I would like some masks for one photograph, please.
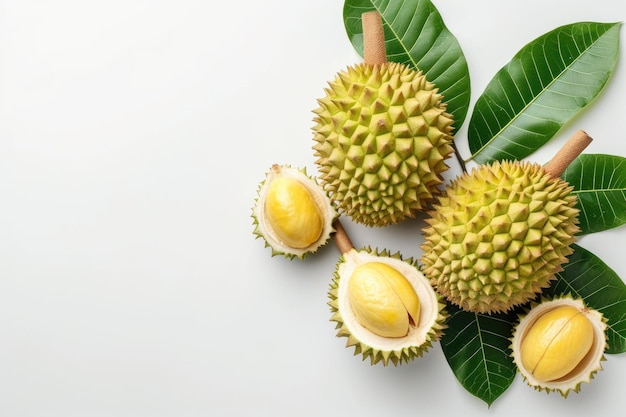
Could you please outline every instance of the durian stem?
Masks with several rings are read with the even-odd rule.
[[[379,65],[387,62],[385,40],[381,14],[376,11],[362,13],[362,25],[364,40],[364,60],[366,64],[373,65]],[[332,237],[341,254],[344,254],[355,248],[339,219],[338,218],[332,223],[335,230]]]
[[[366,64],[373,65],[379,65],[387,62],[385,40],[381,14],[376,11],[362,13],[362,25],[364,40],[364,60]],[[337,218],[333,224],[335,231],[332,236],[337,247],[341,254],[344,254],[355,248],[339,219]]]
[[[364,63],[371,65],[379,65],[387,62],[385,38],[381,14],[376,11],[370,11],[362,14],[362,25],[364,41]],[[453,140],[452,145],[456,157],[461,167],[463,172],[467,172],[465,162]]]
[[[333,224],[335,232],[332,236],[335,243],[341,254],[344,254],[355,248],[351,241],[339,219],[336,219]]]
[[[383,64],[387,62],[384,31],[382,21],[382,16],[376,11],[362,13],[362,25],[364,40],[364,60],[366,64],[373,65]]]
[[[593,139],[583,130],[578,130],[563,146],[544,167],[544,169],[548,174],[554,178],[560,177],[569,164],[575,160],[577,156],[581,154],[584,149],[590,144]]]

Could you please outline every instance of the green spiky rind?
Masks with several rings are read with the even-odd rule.
[[[372,366],[381,362],[385,367],[390,363],[397,366],[410,362],[416,358],[423,356],[434,343],[440,339],[446,327],[446,322],[448,315],[443,298],[433,290],[434,295],[437,301],[437,317],[429,331],[425,342],[419,346],[407,346],[397,349],[389,350],[377,349],[358,339],[353,335],[344,321],[339,303],[339,288],[341,281],[341,277],[339,273],[342,263],[348,262],[345,254],[340,257],[329,286],[328,296],[329,300],[327,304],[330,308],[331,314],[330,321],[335,321],[336,337],[346,337],[346,348],[353,347],[355,356],[361,355],[363,361],[369,359]],[[392,253],[385,249],[381,250],[366,247],[360,250],[381,258],[387,257],[403,261],[417,269],[417,262],[412,258],[403,259],[400,253]]]
[[[256,239],[263,239],[265,248],[271,248],[271,257],[282,256],[289,260],[298,259],[302,260],[315,253],[323,246],[327,243],[331,235],[335,230],[333,226],[334,221],[339,215],[331,203],[327,193],[324,191],[317,178],[307,173],[306,167],[295,167],[289,164],[284,164],[279,166],[275,164],[266,174],[264,178],[257,187],[256,196],[252,209],[251,216],[253,220],[253,234]],[[260,207],[262,191],[271,175],[272,170],[277,166],[282,169],[296,170],[302,174],[313,184],[318,187],[328,201],[328,211],[329,219],[326,220],[329,225],[324,236],[320,238],[316,244],[306,251],[296,250],[291,251],[284,248],[278,248],[274,246],[266,232],[261,226],[260,215]]]
[[[577,200],[570,185],[560,179],[550,177],[539,164],[526,162],[503,161],[480,166],[452,181],[429,213],[423,233],[425,240],[421,246],[424,252],[421,258],[424,273],[439,292],[452,303],[467,311],[484,313],[505,312],[532,299],[551,283],[573,250],[571,246],[579,230]]]
[[[399,222],[426,208],[440,192],[439,186],[443,181],[441,174],[449,168],[444,161],[453,153],[452,140],[453,120],[436,88],[423,75],[402,64],[392,62],[381,65],[358,64],[340,72],[325,90],[326,96],[318,100],[319,107],[314,110],[314,149],[322,183],[329,192],[339,211],[348,215],[356,222],[370,226],[383,226]]]
[[[602,354],[598,360],[597,367],[592,370],[585,376],[579,380],[572,386],[564,388],[556,388],[547,383],[543,385],[531,382],[523,370],[520,357],[521,356],[516,350],[516,340],[519,336],[520,328],[519,330],[520,322],[535,308],[545,303],[552,303],[564,300],[579,303],[586,309],[595,311],[594,316],[600,320],[601,324],[604,328],[603,334],[604,338],[600,343],[604,344],[603,352],[606,348],[608,341],[608,336],[606,332],[606,328],[608,324],[608,320],[603,314],[596,310],[590,308],[583,299],[573,297],[571,294],[567,293],[551,298],[541,296],[533,300],[524,307],[518,317],[511,339],[510,349],[512,358],[521,376],[528,386],[539,392],[544,392],[547,394],[558,392],[563,398],[567,398],[570,393],[580,393],[583,383],[590,384],[599,371],[603,370],[602,363],[606,360],[606,356]]]

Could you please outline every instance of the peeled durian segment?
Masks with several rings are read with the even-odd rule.
[[[384,337],[403,337],[408,333],[410,326],[417,325],[419,319],[420,303],[414,288],[404,275],[387,263],[379,262],[370,262],[359,265],[354,270],[348,284],[348,294],[351,307],[360,323],[372,332]]]
[[[579,230],[577,200],[568,183],[548,175],[540,165],[534,163],[502,161],[480,166],[450,182],[426,220],[428,225],[423,231],[425,240],[421,247],[424,252],[421,258],[424,273],[440,293],[453,303],[468,311],[486,313],[507,311],[532,299],[549,285],[573,251],[571,247]]]
[[[412,360],[423,355],[433,343],[439,340],[443,332],[447,315],[441,297],[432,287],[429,282],[417,268],[415,262],[411,259],[403,260],[398,253],[392,255],[387,250],[379,251],[366,248],[359,250],[353,249],[342,255],[337,265],[328,295],[332,321],[336,322],[337,336],[347,338],[347,347],[354,346],[354,355],[362,354],[363,360],[369,358],[372,365],[379,363],[398,365]],[[350,283],[357,270],[364,265],[371,266],[371,264],[384,264],[404,278],[412,288],[419,301],[419,308],[411,302],[402,301],[405,305],[403,314],[408,315],[409,310],[420,316],[412,319],[406,329],[406,334],[383,336],[371,330],[361,322],[350,300]],[[404,287],[402,282],[396,289]],[[401,293],[407,292],[401,289]]]
[[[322,232],[324,219],[322,211],[316,202],[308,187],[299,180],[285,176],[275,178],[270,184],[269,182],[265,200],[265,211],[268,223],[271,224],[277,236],[287,245],[294,248],[306,248],[318,240]]]
[[[519,321],[514,330],[511,347],[513,359],[520,373],[528,384],[539,391],[553,392],[558,391],[564,398],[571,392],[579,392],[582,383],[590,383],[598,371],[602,370],[601,362],[605,360],[604,353],[607,345],[606,320],[601,313],[587,306],[582,299],[564,296],[549,300],[543,300],[539,303],[533,303],[528,312],[520,316]]]
[[[530,328],[520,347],[521,357],[524,368],[530,371],[539,381],[553,381],[569,374],[588,353],[593,343],[593,328],[591,323],[582,311],[570,306],[563,306],[545,313]]]
[[[358,64],[340,72],[325,90],[326,95],[318,100],[319,107],[314,110],[314,148],[322,184],[329,192],[339,211],[348,214],[355,222],[371,226],[383,226],[400,222],[426,207],[440,191],[438,187],[443,181],[441,174],[449,168],[444,161],[453,153],[452,142],[453,120],[435,86],[426,80],[424,75],[402,64],[391,62],[379,65]]]
[[[272,247],[272,256],[283,255],[290,259],[297,257],[301,259],[316,251],[327,242],[334,229],[332,223],[338,215],[326,193],[313,177],[307,175],[305,169],[299,169],[286,165],[274,164],[259,187],[258,194],[252,214],[255,226],[255,235],[264,239],[266,247]]]

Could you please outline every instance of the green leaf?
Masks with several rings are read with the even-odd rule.
[[[470,96],[470,78],[466,59],[457,40],[449,31],[435,6],[429,0],[345,0],[343,14],[345,27],[349,38],[356,51],[363,57],[363,36],[361,16],[364,12],[376,10],[381,14],[385,34],[387,59],[392,62],[400,62],[423,72],[428,80],[437,86],[447,105],[447,111],[453,115],[456,129],[460,128],[468,112]]]
[[[574,297],[581,297],[588,306],[601,312],[608,321],[608,344],[606,353],[615,354],[626,352],[626,286],[620,277],[597,256],[585,249],[577,245],[573,245],[575,252],[569,257],[569,261],[564,267],[564,271],[558,273],[556,281],[543,293],[551,297],[558,295],[570,294]]]
[[[468,141],[472,159],[479,163],[508,159],[522,159],[531,154],[551,139],[564,124],[569,121],[598,95],[613,72],[618,58],[620,23],[581,22],[559,27],[541,36],[524,46],[507,65],[497,72],[475,104],[468,127]]]
[[[467,312],[449,304],[447,308],[450,313],[447,323],[448,327],[441,340],[442,350],[456,378],[467,391],[490,405],[510,386],[516,376],[516,368],[511,356],[510,343],[513,325],[517,318],[517,314],[513,313],[488,315]]]
[[[617,227],[626,223],[626,158],[619,156],[596,154],[581,154],[568,166],[562,175],[562,179],[570,183],[574,188],[573,192],[578,198],[579,218],[581,234],[593,233]]]

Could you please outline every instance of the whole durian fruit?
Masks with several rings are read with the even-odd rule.
[[[307,174],[304,168],[300,169],[287,165],[274,164],[266,174],[265,179],[260,183],[252,213],[255,227],[253,232],[257,237],[265,239],[265,246],[272,248],[272,256],[282,255],[289,259],[298,258],[302,259],[314,252],[327,243],[333,231],[333,221],[338,215],[329,198],[315,178]]]
[[[423,233],[425,240],[421,246],[424,252],[421,258],[424,273],[440,294],[464,310],[483,313],[503,312],[529,301],[549,285],[573,251],[570,246],[576,239],[575,235],[579,231],[577,201],[568,183],[549,174],[539,164],[519,161],[505,161],[482,165],[450,182],[443,195],[429,213]]]
[[[399,253],[393,254],[386,250],[381,251],[365,248],[358,250],[353,248],[344,252],[337,265],[329,292],[329,304],[332,313],[331,320],[336,322],[337,337],[347,337],[347,347],[355,346],[355,355],[361,354],[364,360],[369,358],[372,365],[379,363],[399,365],[421,356],[441,337],[447,316],[441,296],[432,288],[429,282],[419,270],[412,259],[402,259]]]
[[[453,120],[435,86],[420,72],[400,63],[385,62],[380,64],[360,63],[341,71],[325,90],[326,95],[318,100],[319,107],[314,110],[314,149],[321,182],[341,213],[345,213],[356,222],[370,226],[384,226],[397,223],[424,209],[440,191],[438,187],[442,182],[441,173],[449,168],[444,162],[453,152],[452,142]]]
[[[548,300],[544,299],[532,303],[530,309],[521,314],[513,333],[511,348],[513,360],[527,384],[539,391],[558,392],[565,398],[571,392],[579,392],[582,383],[590,383],[595,374],[603,368],[601,364],[605,359],[604,353],[607,346],[607,320],[600,312],[587,306],[583,300],[567,295]]]

